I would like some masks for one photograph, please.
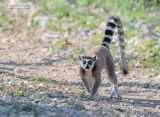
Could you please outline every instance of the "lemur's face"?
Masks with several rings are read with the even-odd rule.
[[[81,67],[87,71],[88,70],[89,70],[93,69],[96,59],[96,55],[90,56],[84,56],[80,55],[79,58],[81,65]]]

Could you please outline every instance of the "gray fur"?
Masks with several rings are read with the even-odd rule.
[[[125,37],[124,32],[122,28],[122,24],[118,26],[117,29],[117,34],[118,32],[117,38],[118,38],[117,42],[118,48],[119,62],[120,68],[122,72],[124,75],[128,74],[128,68],[125,52],[125,48],[124,41]]]
[[[110,97],[114,94],[116,94],[117,99],[120,100],[122,99],[121,95],[118,90],[118,84],[117,77],[115,73],[115,67],[113,59],[111,54],[108,48],[107,48],[103,46],[96,46],[93,48],[86,54],[87,56],[83,56],[82,59],[87,57],[89,56],[92,57],[96,55],[96,60],[93,64],[94,67],[90,69],[85,70],[85,74],[81,66],[79,70],[80,70],[79,72],[82,80],[88,92],[89,93],[90,93],[92,98],[94,98],[95,94],[98,93],[98,90],[101,83],[101,72],[104,68],[106,71],[106,73],[110,82],[112,85],[113,89],[113,93]],[[84,60],[80,61],[82,62]],[[82,63],[81,64],[82,66]]]
[[[122,72],[124,75],[128,74],[129,70],[128,72],[128,68],[125,52],[125,47],[124,43],[125,43],[124,41],[125,37],[123,29],[122,23],[119,17],[117,16],[111,16],[108,22],[108,25],[106,26],[111,26],[109,25],[113,23],[113,24],[117,26],[115,28],[114,26],[112,27],[114,30],[114,34],[118,35],[117,36],[117,40],[116,40],[118,47],[119,62],[120,68]],[[109,47],[110,43],[104,42],[101,43],[107,46],[105,47]],[[106,35],[105,36],[106,38]]]
[[[113,89],[111,93],[110,98],[115,94],[118,100],[120,100],[123,98],[118,90],[118,82],[117,77],[115,73],[115,68],[114,61],[112,57],[111,53],[109,49],[109,46],[111,42],[113,34],[115,29],[117,29],[118,39],[117,41],[118,45],[118,51],[120,59],[119,58],[120,67],[123,72],[123,74],[127,74],[128,72],[127,62],[126,61],[124,47],[124,33],[122,28],[122,24],[118,16],[111,16],[106,28],[105,32],[105,36],[103,40],[102,45],[98,46],[96,46],[89,51],[85,56],[81,56],[79,57],[81,65],[79,71],[80,76],[88,92],[89,93],[90,93],[92,98],[94,98],[95,94],[97,93],[101,83],[101,72],[104,68],[111,84]],[[89,61],[92,61],[92,63],[93,64],[89,65]],[[87,68],[86,69],[87,64],[89,67]]]

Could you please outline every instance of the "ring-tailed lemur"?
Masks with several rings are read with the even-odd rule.
[[[112,55],[109,49],[110,48],[110,44],[112,40],[112,37],[114,33],[114,31],[117,27],[118,35],[118,51],[120,59],[119,58],[120,66],[121,69],[124,75],[128,73],[128,69],[125,56],[124,45],[124,33],[122,28],[122,24],[118,16],[111,16],[109,20],[105,31],[105,35],[103,40],[102,45],[96,46],[94,47],[85,55],[84,56],[80,55],[79,58],[81,65],[79,69],[79,73],[82,80],[89,94],[90,92],[93,99],[95,95],[96,94],[101,83],[101,72],[104,68],[106,72],[109,80],[112,85],[113,89],[110,96],[111,99],[114,93],[115,93],[118,100],[122,100],[120,99],[122,98],[120,93],[118,90],[118,84],[117,77],[115,73],[115,68],[114,61],[112,57]]]

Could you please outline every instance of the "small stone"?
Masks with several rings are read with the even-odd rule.
[[[153,98],[153,96],[151,95],[147,96],[146,95],[146,99]]]
[[[151,90],[147,90],[144,92],[151,92]]]
[[[25,101],[32,101],[32,99],[24,97],[22,97],[18,100]]]
[[[29,96],[31,99],[36,99],[37,97],[35,93]]]
[[[84,104],[82,102],[79,102],[75,103],[75,107],[78,111],[79,110],[85,109]]]
[[[1,91],[4,90],[5,86],[4,84],[0,84],[0,89]]]
[[[38,108],[39,110],[40,108],[40,110],[45,108],[47,106],[43,105],[39,105]]]
[[[30,104],[26,104],[28,105],[24,105],[21,109],[23,111],[31,111],[32,109],[32,105]]]
[[[126,115],[122,113],[121,115],[120,113],[120,117],[126,117]]]
[[[56,110],[55,106],[54,108],[53,106],[50,111],[53,112],[57,111]]]
[[[52,101],[49,97],[48,99],[44,99],[43,102],[47,103],[51,103]]]
[[[49,96],[45,95],[41,98],[44,99],[48,99],[48,97]]]
[[[20,81],[18,84],[19,87],[24,87],[25,84],[24,81]]]
[[[102,115],[107,115],[108,114],[107,111],[102,111]]]
[[[30,113],[26,111],[21,111],[20,113],[19,111],[19,116],[22,117],[30,117]],[[17,115],[17,114],[14,116],[9,116],[12,117],[16,117]]]
[[[28,92],[30,93],[26,93],[25,96],[28,97],[36,93],[34,92]]]
[[[71,95],[68,99],[70,101],[75,101],[75,97],[74,99]]]
[[[98,104],[98,102],[95,102],[91,103],[91,106],[96,107]]]
[[[47,95],[44,95],[41,100],[42,102],[47,103],[51,103],[52,102],[52,98],[51,100]]]
[[[152,78],[151,79],[158,83],[159,81],[160,83],[160,75],[157,76]]]
[[[58,102],[58,99],[57,98],[53,98],[52,101],[54,102]]]
[[[11,80],[15,77],[11,76],[10,76],[6,74],[3,76],[3,80],[6,82],[12,81]]]
[[[2,44],[3,43],[7,43],[10,42],[10,39],[8,38],[3,38],[5,39],[1,39]]]
[[[92,115],[94,113],[92,112],[94,111],[91,110],[87,111],[87,113],[88,115]]]
[[[18,73],[23,73],[28,71],[29,70],[21,69],[15,69],[15,72]]]
[[[59,35],[49,34],[48,34],[43,35],[47,38],[51,38],[49,39],[55,38],[59,38],[60,36]]]
[[[47,96],[52,98],[53,96],[54,95],[50,92],[46,91],[44,94],[44,95],[48,95]]]
[[[11,100],[12,98],[13,97],[7,94],[4,94],[6,95],[1,98],[4,100]]]
[[[34,102],[35,103],[41,102],[40,101],[39,99],[35,99]]]
[[[157,104],[156,109],[160,109],[160,105],[158,105]]]
[[[34,86],[32,85],[30,85],[26,87],[29,89],[32,90],[34,89]]]
[[[132,103],[139,103],[140,100],[136,99],[129,101]]]
[[[52,117],[57,116],[57,113],[53,113],[49,112],[47,115],[47,117]]]
[[[39,89],[44,89],[46,87],[44,83],[40,83],[38,86]]]
[[[19,83],[15,80],[11,80],[9,83],[9,84],[12,88],[12,86],[17,86],[18,84]]]
[[[39,104],[38,109],[46,110],[47,111],[51,109],[51,107],[46,105],[40,105]]]
[[[97,100],[102,100],[106,98],[102,96],[97,94],[95,97]]]
[[[149,84],[147,83],[145,83],[140,86],[143,88],[149,88]]]
[[[63,108],[62,109],[63,113],[66,114],[69,112],[69,108],[67,107]]]
[[[153,76],[154,75],[149,75],[148,78],[152,78]]]

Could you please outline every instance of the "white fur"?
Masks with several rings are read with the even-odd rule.
[[[104,37],[107,37],[111,39],[113,38],[109,35],[105,35]]]
[[[108,30],[112,30],[110,31],[114,32],[114,29],[111,27],[109,26],[105,29]]]
[[[116,26],[117,23],[112,19],[110,20],[109,21],[109,22],[114,23]]]
[[[82,61],[82,56],[79,57],[81,57],[81,61],[80,61],[82,68],[86,70],[87,71],[89,71],[93,69],[96,59],[94,62],[93,59],[93,58],[97,56],[95,54],[94,56],[93,54],[92,59],[83,59]],[[92,64],[90,65],[87,63],[90,61],[92,61]],[[89,66],[89,69],[86,69],[87,65]],[[84,63],[83,65],[83,61],[86,61],[85,65]]]
[[[110,47],[110,43],[106,42],[102,42],[102,44],[104,44],[108,46],[109,47]]]

